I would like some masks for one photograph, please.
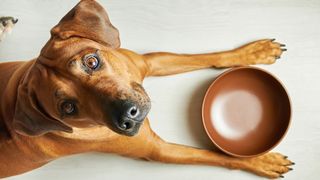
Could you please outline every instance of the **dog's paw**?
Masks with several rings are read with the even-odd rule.
[[[286,173],[293,169],[289,166],[291,166],[295,164],[286,158],[288,157],[278,153],[268,153],[266,154],[258,157],[246,159],[245,162],[247,170],[248,170],[258,175],[263,176],[269,178],[282,178],[284,173]]]
[[[239,65],[244,65],[265,64],[271,64],[275,62],[280,57],[283,52],[287,50],[288,49],[284,49],[285,45],[274,41],[276,40],[274,39],[265,39],[263,40],[259,40],[245,45],[235,50],[239,58]]]
[[[8,33],[9,34],[10,34],[14,26],[18,21],[18,19],[8,16],[4,17],[0,17],[0,43]]]

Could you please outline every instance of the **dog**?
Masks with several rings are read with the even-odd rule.
[[[235,158],[221,153],[203,149],[199,149],[167,142],[159,137],[150,127],[147,115],[151,107],[150,99],[141,85],[144,78],[151,76],[166,76],[206,68],[222,68],[258,64],[273,64],[285,50],[281,44],[271,39],[259,40],[229,51],[203,54],[179,54],[163,52],[140,54],[120,47],[119,32],[111,23],[103,7],[93,0],[82,0],[71,11],[67,13],[51,31],[51,37],[42,49],[38,57],[32,60],[23,62],[8,62],[0,64],[0,163],[0,178],[21,174],[37,168],[53,160],[68,155],[92,151],[108,153],[114,153],[124,156],[168,163],[187,164],[197,164],[215,166],[221,166],[232,169],[240,169],[262,176],[270,178],[278,178],[290,170],[293,163],[285,156],[279,153],[268,153],[258,157],[246,158]]]
[[[10,34],[14,26],[18,21],[19,20],[9,16],[3,16],[5,17],[0,17],[0,42],[4,39],[7,34]]]

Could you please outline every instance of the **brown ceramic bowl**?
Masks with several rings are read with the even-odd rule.
[[[224,152],[230,155],[238,157],[251,157],[260,155],[269,151],[279,143],[286,133],[290,122],[291,112],[290,99],[283,85],[271,74],[261,69],[253,67],[241,67],[234,68],[225,72],[216,78],[207,91],[203,103],[202,112],[203,124],[208,135],[214,144]]]

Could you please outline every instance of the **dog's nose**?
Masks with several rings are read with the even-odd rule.
[[[137,117],[139,114],[139,110],[137,106],[135,105],[134,105],[129,108],[127,113],[129,117],[133,119]]]
[[[111,115],[113,126],[115,131],[119,132],[119,133],[131,136],[137,133],[139,129],[147,115],[150,109],[150,103],[146,102],[142,103],[137,101],[129,100],[117,100],[119,101],[115,101],[112,107]],[[106,109],[107,111],[111,109]]]
[[[123,106],[123,111],[121,112],[123,112],[122,116],[124,117],[128,117],[128,118],[133,120],[136,121],[141,121],[141,118],[139,117],[140,111],[138,106],[134,103],[130,102],[126,102]]]
[[[119,121],[119,128],[125,131],[131,130],[136,124],[136,123],[140,123],[142,122],[144,117],[141,117],[140,115],[140,111],[139,106],[132,102],[126,102],[122,104],[122,109]]]
[[[133,126],[134,128],[134,126],[136,122],[134,120],[128,119],[124,119],[126,120],[121,120],[122,122],[121,121],[119,125],[121,129],[126,131],[131,129]]]

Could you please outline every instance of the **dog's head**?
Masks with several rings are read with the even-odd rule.
[[[135,135],[150,109],[150,101],[141,85],[142,79],[133,63],[125,62],[121,60],[124,56],[119,51],[120,44],[118,31],[110,22],[105,10],[96,2],[92,0],[83,0],[72,9],[51,31],[51,38],[43,48],[38,58],[33,66],[29,69],[19,87],[14,120],[14,127],[18,133],[31,136],[41,135],[48,132],[55,131],[59,131],[72,132],[72,127],[83,128],[99,125],[103,125],[108,127],[118,133],[130,136]]]

